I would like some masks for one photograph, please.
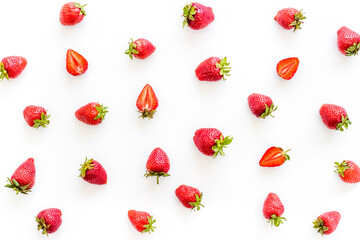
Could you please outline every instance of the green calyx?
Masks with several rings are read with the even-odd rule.
[[[82,15],[86,16],[86,11],[85,13],[84,7],[88,4],[82,5],[79,3],[74,3],[74,6],[80,9],[80,14],[78,15]]]
[[[190,202],[188,203],[192,206],[191,210],[198,211],[199,211],[201,206],[204,207],[205,207],[205,206],[201,204],[201,200],[202,200],[203,193],[201,193],[199,197],[196,193],[195,195],[196,199],[196,202]]]
[[[108,107],[105,107],[101,104],[98,105],[100,106],[95,106],[95,107],[98,112],[99,113],[95,116],[94,120],[98,119],[102,119],[100,120],[103,121],[105,117],[106,113],[108,113]]]
[[[282,153],[282,154],[285,158],[284,162],[290,160],[290,156],[286,153],[288,152],[292,149],[289,149],[285,151],[284,151],[281,149],[283,148],[277,147],[282,150]]]
[[[132,42],[128,42],[129,46],[129,50],[128,48],[125,52],[125,54],[129,55],[129,56],[133,61],[133,54],[139,54],[139,51],[136,50],[137,46],[133,41],[132,37],[131,39],[130,37],[131,41]]]
[[[48,235],[47,231],[50,226],[50,224],[46,224],[45,219],[43,218],[39,219],[38,217],[34,217],[36,218],[37,225],[38,224],[37,228],[38,232],[40,230],[42,230],[42,234],[46,234],[48,237]]]
[[[265,106],[266,107],[265,111],[258,117],[264,119],[268,116],[275,117],[272,115],[272,111],[273,112],[277,110],[277,106],[276,105],[275,107],[273,103],[269,108],[266,103]]]
[[[355,43],[351,46],[345,51],[347,53],[344,55],[349,56],[353,56],[357,55],[360,49],[360,43]]]
[[[283,224],[283,220],[287,221],[286,218],[275,215],[277,214],[272,214],[270,219],[267,221],[271,223],[271,227],[275,226],[276,227],[280,226],[280,224]]]
[[[86,175],[86,171],[89,169],[93,169],[94,168],[94,164],[92,164],[93,160],[94,159],[89,159],[88,161],[87,156],[84,163],[85,164],[81,164],[81,168],[79,169],[80,173],[79,177],[83,177],[83,179]]]
[[[9,79],[9,77],[7,71],[6,72],[5,67],[3,63],[1,61],[0,64],[0,82],[3,81],[3,80],[5,77],[8,81]]]
[[[142,226],[145,228],[142,232],[143,233],[148,232],[150,234],[152,232],[154,232],[154,228],[156,228],[156,227],[152,225],[157,221],[153,219],[153,216],[149,216],[151,217],[147,217],[148,223],[148,224]]]
[[[320,217],[312,223],[315,225],[312,227],[318,229],[318,231],[322,236],[329,228],[324,225],[323,221]]]
[[[159,184],[159,177],[166,177],[170,176],[170,174],[163,172],[157,172],[151,171],[147,171],[144,175],[144,177],[148,178],[148,177],[152,176],[156,176],[157,178],[157,184]]]
[[[16,194],[20,193],[25,194],[29,194],[27,193],[32,191],[29,189],[28,188],[30,184],[25,185],[21,186],[18,182],[17,180],[8,178],[7,182],[10,182],[4,186],[6,187],[14,189],[12,190],[17,192],[16,193]]]
[[[347,161],[342,161],[341,163],[335,162],[335,166],[336,170],[334,170],[334,172],[342,176],[343,177],[344,177],[344,173],[347,169],[351,169],[350,168],[348,165]]]
[[[47,119],[49,119],[50,115],[46,115],[45,113],[41,113],[41,118],[39,119],[34,120],[34,123],[33,128],[39,129],[37,128],[41,127],[39,126],[46,127],[46,125],[47,125],[51,122]]]
[[[294,33],[297,29],[301,29],[301,26],[300,25],[304,22],[300,21],[306,19],[306,18],[303,13],[301,9],[299,12],[294,15],[294,19],[296,19],[290,24],[288,25],[290,26],[294,26],[294,29],[293,31]]]
[[[216,62],[216,67],[220,69],[220,75],[222,75],[223,80],[226,80],[226,76],[230,76],[229,72],[230,72],[231,67],[229,67],[230,63],[231,62],[227,62],[227,57],[222,58],[217,64]]]
[[[140,117],[144,119],[145,118],[152,119],[154,115],[156,112],[156,110],[150,110],[150,111],[146,109],[142,110],[144,111],[137,111],[142,114],[138,117],[140,118]]]
[[[337,130],[344,131],[344,127],[346,129],[348,129],[348,127],[351,123],[351,122],[346,114],[345,118],[342,114],[342,117],[341,122],[337,124],[336,129]]]
[[[192,6],[192,4],[187,4],[183,9],[183,15],[181,15],[185,18],[183,22],[183,29],[187,24],[188,26],[188,21],[190,20],[194,20],[194,16],[196,13],[195,7]]]
[[[212,149],[214,152],[213,158],[215,158],[219,153],[221,156],[225,156],[225,154],[223,150],[223,148],[225,148],[232,142],[233,138],[233,137],[228,136],[224,138],[222,134],[220,137],[220,139],[215,140],[216,145],[213,146]]]

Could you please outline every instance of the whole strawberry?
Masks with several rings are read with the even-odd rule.
[[[175,193],[177,197],[184,207],[189,208],[191,208],[191,210],[200,210],[200,206],[204,207],[201,202],[203,194],[196,188],[189,186],[184,185],[180,185],[175,191]]]
[[[152,119],[155,113],[158,106],[158,99],[152,87],[148,84],[146,84],[139,95],[137,100],[136,105],[141,115],[140,117],[145,118]]]
[[[101,104],[95,102],[91,102],[79,108],[75,113],[76,118],[80,121],[86,124],[91,125],[97,125],[101,123],[104,119],[106,115],[108,107],[105,107]]]
[[[277,106],[274,106],[272,99],[268,96],[256,93],[254,93],[249,96],[248,97],[248,101],[249,107],[251,111],[256,117],[264,119],[268,116],[270,116],[275,117],[271,114],[277,109]]]
[[[183,9],[183,15],[181,15],[185,18],[183,22],[183,28],[187,25],[191,28],[195,30],[199,30],[204,28],[208,26],[210,23],[214,21],[215,17],[211,7],[207,7],[201,4],[197,3],[191,3],[186,5]]]
[[[61,210],[56,208],[48,208],[50,209],[41,210],[36,217],[36,221],[38,225],[37,230],[42,230],[42,234],[46,234],[47,235],[56,232],[61,225],[62,223],[62,217],[61,219],[62,214]]]
[[[266,151],[259,162],[259,165],[263,167],[276,167],[280,166],[286,161],[290,160],[290,156],[286,153],[291,150],[290,149],[286,151],[279,147],[270,147],[270,148],[266,150]]]
[[[340,213],[336,211],[330,211],[332,212],[327,212],[321,215],[313,222],[314,226],[314,228],[318,229],[318,231],[321,235],[325,234],[326,235],[330,234],[335,231],[337,227],[341,217]]]
[[[88,160],[87,157],[84,163],[85,164],[81,164],[81,168],[79,169],[80,173],[79,177],[81,177],[86,181],[89,183],[99,185],[103,185],[107,183],[107,174],[105,170],[101,164],[98,161],[91,159]]]
[[[302,12],[302,10],[298,11],[297,9],[293,8],[285,8],[280,10],[279,10],[277,14],[274,18],[275,21],[279,23],[280,26],[287,30],[293,29],[293,33],[294,32],[298,29],[302,29],[300,25],[304,22],[300,21],[306,19],[306,18]]]
[[[30,105],[23,110],[23,115],[25,120],[30,127],[36,128],[36,129],[40,127],[40,126],[45,127],[50,123],[49,119],[50,115],[47,115],[47,111],[42,107],[38,106]]]
[[[69,74],[76,76],[80,75],[86,72],[88,68],[88,63],[87,61],[82,55],[75,51],[71,49],[70,48],[67,52],[66,57],[66,68]]]
[[[154,232],[154,228],[156,228],[156,227],[152,225],[156,222],[150,214],[146,212],[133,210],[129,210],[128,213],[128,217],[130,221],[136,230],[142,233],[148,232],[149,234],[152,232]]]
[[[59,18],[62,25],[68,26],[72,26],[81,22],[86,14],[84,8],[87,4],[83,5],[79,4],[81,3],[70,2],[65,4],[64,4],[60,12],[60,16]]]
[[[147,39],[141,38],[134,41],[133,40],[131,37],[131,42],[129,42],[129,50],[128,48],[125,52],[125,54],[129,55],[130,58],[133,59],[133,57],[140,59],[144,59],[150,56],[156,49],[156,47],[149,41]]]
[[[343,55],[348,56],[353,56],[357,55],[360,48],[360,35],[356,32],[344,26],[337,31],[337,41],[338,49]]]
[[[0,81],[2,81],[5,77],[7,80],[12,79],[17,77],[20,75],[27,65],[27,61],[24,57],[18,56],[10,56],[2,59],[0,63]]]
[[[214,158],[219,154],[222,156],[226,156],[223,150],[223,148],[225,148],[232,142],[233,138],[229,136],[228,136],[224,138],[223,134],[217,129],[215,128],[203,128],[196,130],[193,140],[196,146],[204,155],[211,156]]]
[[[351,123],[347,114],[346,110],[342,107],[337,105],[331,104],[323,104],[320,109],[319,111],[321,118],[324,123],[329,129],[333,129],[337,130],[344,131],[344,127],[346,130]]]
[[[25,194],[29,194],[27,193],[32,191],[31,190],[35,183],[36,170],[35,169],[34,160],[33,158],[29,158],[18,167],[13,174],[7,181],[10,182],[4,187],[12,188],[15,192],[16,190],[16,194],[20,193]]]
[[[343,181],[347,183],[356,183],[360,182],[360,168],[357,164],[352,161],[346,160],[345,160],[340,163],[336,162],[335,163],[335,169],[336,167],[335,173],[337,173],[341,179]]]
[[[291,57],[289,58],[284,59],[280,61],[279,61],[276,67],[277,73],[280,77],[286,80],[291,80],[297,71],[299,64],[299,59],[296,57]]]
[[[170,176],[168,172],[170,168],[170,162],[168,157],[166,153],[160,148],[155,148],[151,153],[147,161],[146,166],[147,171],[144,176],[147,178],[147,177],[152,176],[156,176],[157,178],[157,184],[159,184],[159,177],[166,177]]]
[[[286,222],[286,218],[282,217],[281,217],[284,212],[284,206],[280,200],[280,198],[274,193],[269,193],[263,204],[263,214],[266,219],[268,219],[268,222],[271,222],[271,226],[273,226],[277,227],[281,224],[282,224],[284,219]]]
[[[210,57],[199,64],[195,71],[196,77],[201,81],[217,81],[222,80],[220,79],[226,80],[226,76],[230,76],[230,71],[231,67],[229,67],[230,63],[228,62],[226,57],[221,59],[217,57]]]

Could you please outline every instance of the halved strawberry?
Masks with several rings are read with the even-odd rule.
[[[284,59],[279,62],[276,67],[278,75],[282,78],[286,80],[290,80],[293,77],[297,70],[299,65],[299,59],[296,57],[292,57],[290,58]]]
[[[66,59],[66,68],[69,73],[74,76],[80,75],[84,73],[85,73],[88,68],[88,63],[87,61],[82,55],[75,51],[71,49],[70,48],[67,52]]]
[[[281,165],[286,161],[290,159],[290,156],[286,153],[291,150],[283,151],[283,149],[278,147],[270,147],[264,154],[261,159],[259,163],[260,166],[265,167],[276,167]]]
[[[139,117],[152,119],[155,113],[158,106],[158,100],[153,89],[152,88],[149,84],[146,84],[144,88],[142,90],[137,100],[136,105],[141,115],[142,116]]]

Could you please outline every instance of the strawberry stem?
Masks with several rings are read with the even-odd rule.
[[[36,222],[38,223],[37,230],[39,230],[37,231],[42,230],[42,234],[46,234],[48,237],[48,235],[47,231],[50,226],[50,224],[47,225],[44,218],[39,219],[38,217],[34,217],[36,218]]]
[[[345,51],[347,53],[344,55],[348,56],[352,56],[353,54],[353,56],[357,55],[360,49],[360,43],[355,43],[351,46]]]
[[[270,109],[267,105],[266,103],[265,106],[266,107],[265,111],[258,117],[264,119],[268,116],[275,117],[272,115],[272,111],[273,112],[277,110],[277,106],[275,107],[273,103],[270,107]]]
[[[79,177],[83,177],[83,179],[86,175],[86,171],[89,169],[93,169],[94,168],[94,164],[92,164],[93,160],[92,158],[88,160],[86,156],[86,158],[84,164],[81,164],[81,168],[79,169],[80,173]]]
[[[187,4],[183,9],[183,15],[181,15],[185,18],[183,22],[183,29],[187,24],[188,26],[188,23],[191,19],[193,22],[194,18],[195,13],[196,15],[196,11],[195,7],[192,6],[192,4]]]
[[[196,193],[195,195],[196,199],[196,202],[189,202],[189,206],[190,205],[192,206],[191,210],[198,211],[200,210],[200,206],[205,207],[205,206],[201,204],[201,200],[202,200],[203,193],[201,193],[199,197]]]
[[[230,63],[231,62],[227,62],[227,57],[222,58],[217,64],[216,62],[216,67],[220,69],[220,75],[222,75],[223,80],[226,80],[226,76],[230,76],[229,72],[230,72],[231,67],[229,67]]]
[[[216,139],[215,141],[216,145],[213,146],[212,149],[214,152],[213,158],[215,158],[219,153],[221,156],[225,156],[225,154],[223,150],[223,148],[225,148],[232,142],[233,138],[233,137],[228,136],[224,138],[222,134],[221,133],[220,139]]]
[[[154,228],[156,228],[156,227],[152,225],[157,221],[153,219],[153,216],[149,216],[151,217],[147,217],[148,223],[148,224],[142,226],[145,228],[142,232],[143,233],[148,232],[150,234],[152,232],[154,232]]]
[[[144,175],[144,177],[148,178],[148,177],[152,176],[156,176],[157,178],[157,184],[159,184],[159,177],[166,177],[170,176],[170,174],[163,172],[157,172],[151,171],[147,171]]]
[[[79,15],[83,15],[86,16],[86,11],[85,13],[84,7],[88,5],[86,4],[82,6],[81,5],[80,3],[74,3],[74,7],[76,7],[80,9],[80,11]]]
[[[312,223],[315,225],[312,227],[318,229],[318,231],[322,236],[329,228],[324,225],[323,221],[320,217]]]
[[[290,156],[286,153],[288,152],[292,149],[289,149],[285,151],[283,151],[282,148],[278,148],[282,150],[282,155],[286,158],[285,159],[284,162],[291,159],[290,158]]]
[[[7,182],[10,182],[4,186],[6,187],[14,189],[12,190],[17,192],[16,193],[16,194],[20,193],[25,194],[29,194],[27,193],[32,191],[29,189],[28,188],[30,184],[25,185],[21,186],[16,179],[12,179],[8,178]]]
[[[334,172],[342,176],[343,177],[344,177],[344,173],[347,169],[351,169],[350,168],[348,165],[347,161],[343,160],[345,161],[343,161],[339,164],[338,162],[335,162],[335,166],[336,170],[334,170]]]
[[[144,111],[137,111],[142,114],[138,117],[140,118],[140,117],[144,119],[145,118],[152,119],[154,115],[156,112],[156,110],[150,110],[150,111],[146,109],[142,110]]]
[[[287,221],[286,218],[279,216],[275,215],[277,214],[272,214],[270,219],[267,221],[271,223],[271,227],[276,226],[274,227],[278,227],[281,224],[283,224],[283,220]]]
[[[0,63],[0,82],[3,81],[3,80],[5,77],[8,81],[9,79],[9,77],[4,65],[1,61]]]
[[[108,114],[108,107],[105,107],[101,104],[98,105],[100,106],[95,106],[95,107],[98,112],[99,113],[95,116],[94,120],[98,119],[102,119],[100,120],[103,121],[106,115],[107,112]]]
[[[288,25],[290,26],[294,26],[294,28],[293,32],[294,32],[298,29],[301,29],[301,26],[300,25],[304,22],[300,21],[306,19],[306,18],[303,13],[301,9],[299,12],[294,15],[294,21],[290,24]]]
[[[128,42],[129,46],[129,50],[128,48],[125,52],[125,54],[129,55],[129,56],[133,61],[133,54],[139,54],[139,51],[136,50],[137,46],[133,41],[132,37],[131,39],[130,37],[131,41],[132,42]]]
[[[351,123],[351,122],[346,114],[345,118],[342,114],[341,116],[342,118],[340,123],[337,124],[336,129],[337,130],[344,131],[344,127],[346,129],[348,129],[348,127]]]
[[[39,129],[37,128],[41,127],[39,126],[46,127],[46,125],[47,125],[51,122],[48,120],[49,118],[51,116],[44,113],[41,113],[41,118],[39,119],[34,120],[34,123],[33,128]]]

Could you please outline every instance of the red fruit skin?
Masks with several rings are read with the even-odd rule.
[[[344,55],[346,55],[346,50],[350,47],[355,43],[357,44],[360,43],[360,35],[354,31],[344,26],[337,31],[337,40],[338,50]]]
[[[130,221],[137,231],[142,232],[146,229],[144,226],[145,225],[149,224],[147,217],[150,217],[150,214],[146,212],[133,210],[129,210],[128,213],[128,217]]]
[[[199,64],[195,71],[196,77],[201,81],[218,81],[222,79],[223,77],[220,73],[220,67],[219,69],[216,65],[216,63],[219,63],[221,59],[217,57],[210,57]]]
[[[287,30],[293,29],[295,27],[293,26],[289,26],[294,20],[295,22],[295,14],[299,12],[297,9],[293,8],[286,8],[279,10],[277,14],[274,18],[274,20],[278,22],[280,26]]]
[[[320,109],[319,112],[322,120],[326,126],[330,129],[336,129],[338,124],[342,122],[342,116],[347,116],[347,114],[346,110],[342,107],[337,105],[331,104],[323,104]]]
[[[66,68],[69,74],[76,76],[80,75],[86,72],[88,68],[88,62],[82,55],[75,51],[71,49],[70,48],[67,52],[66,57]]]
[[[136,54],[134,52],[133,56],[136,58],[140,59],[144,59],[150,56],[156,49],[156,48],[151,42],[146,39],[142,38],[135,40],[134,43],[136,46],[136,50],[140,53]]]
[[[11,180],[15,179],[20,185],[20,186],[24,186],[29,185],[27,189],[31,189],[34,186],[35,182],[36,171],[35,169],[34,160],[33,158],[29,158],[18,167],[15,171],[11,177]]]
[[[51,226],[47,229],[47,233],[50,234],[56,232],[61,225],[62,223],[62,217],[61,219],[62,214],[61,210],[56,208],[48,208],[50,209],[46,209],[40,212],[39,213],[37,216],[38,219],[44,218],[46,224]]]
[[[196,131],[193,140],[195,144],[199,151],[205,155],[209,156],[213,156],[215,151],[211,148],[216,144],[215,140],[220,138],[222,134],[218,129],[214,128],[202,128],[197,130]]]
[[[157,98],[153,89],[149,84],[146,84],[139,95],[137,100],[136,105],[140,112],[145,110],[150,111],[156,110],[158,106],[158,98]]]
[[[161,172],[168,173],[168,172],[170,168],[170,162],[168,157],[166,153],[160,148],[155,148],[151,153],[146,164],[147,171],[157,172]]]
[[[40,119],[41,119],[41,115],[43,112],[46,116],[47,112],[44,108],[39,106],[29,105],[23,111],[23,115],[25,120],[29,126],[33,127],[35,123],[34,122],[35,120]]]
[[[346,160],[347,165],[349,168],[344,171],[344,177],[339,174],[341,180],[347,183],[356,183],[360,182],[360,168],[357,164],[352,161],[348,160]]]
[[[248,101],[249,107],[252,113],[257,117],[259,117],[265,112],[266,108],[265,103],[270,109],[270,107],[273,103],[272,99],[269,97],[268,96],[256,93],[254,93],[249,96],[248,97]]]
[[[327,212],[319,216],[318,218],[320,218],[323,220],[324,226],[328,227],[329,229],[323,233],[326,235],[328,235],[334,232],[336,229],[341,218],[341,216],[339,212],[335,211],[330,211],[332,212]]]
[[[11,57],[7,57],[3,58],[1,62],[4,64],[4,67],[7,72],[8,76],[12,79],[17,77],[20,75],[27,65],[27,61],[24,57],[18,56],[9,56]]]
[[[72,26],[82,21],[84,17],[84,14],[80,14],[81,12],[81,10],[77,7],[74,6],[74,2],[71,2],[64,4],[62,8],[61,7],[60,15],[59,19],[62,25],[67,26]]]
[[[83,177],[84,180],[89,183],[99,185],[103,185],[107,183],[107,175],[106,171],[103,167],[98,161],[92,159],[93,169],[87,169],[86,172],[85,177]]]
[[[194,207],[189,204],[191,202],[196,202],[196,198],[195,194],[199,196],[199,197],[201,196],[201,192],[196,188],[189,186],[184,185],[180,185],[175,191],[175,193],[177,197],[184,207],[188,208],[192,208]]]
[[[188,20],[188,24],[191,29],[198,30],[202,29],[206,27],[212,22],[213,22],[215,18],[212,8],[210,7],[205,6],[199,3],[192,3],[192,7],[195,7],[196,14],[194,16],[194,20]]]
[[[280,77],[286,80],[291,80],[297,71],[299,64],[299,59],[296,57],[292,57],[290,58],[284,59],[278,62],[278,63],[276,67],[277,72]]]
[[[95,102],[91,102],[82,107],[79,108],[75,113],[76,118],[80,121],[86,124],[91,125],[97,125],[101,123],[102,121],[102,119],[101,118],[97,119],[94,119],[98,114],[99,113],[97,109],[96,110],[96,106],[98,107],[101,105]]]
[[[274,193],[269,193],[267,197],[264,202],[263,207],[263,215],[266,219],[270,219],[273,214],[274,214],[279,217],[284,213],[284,206],[281,201],[279,197]]]

